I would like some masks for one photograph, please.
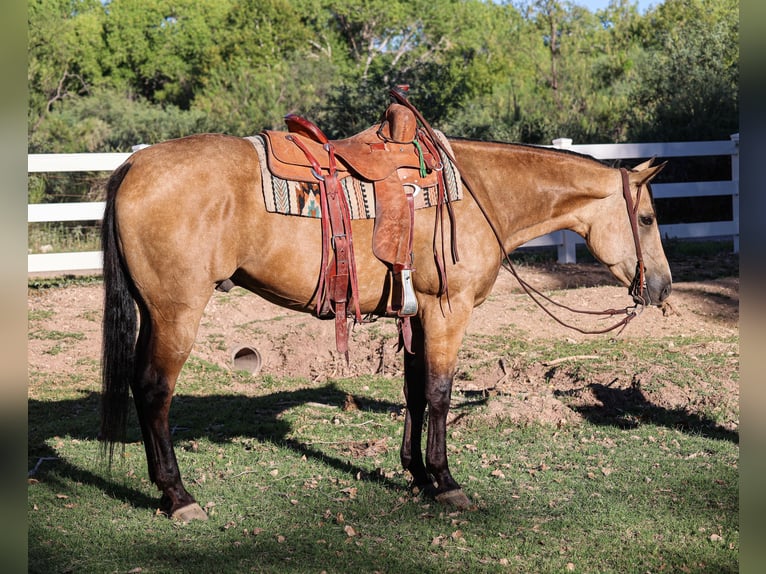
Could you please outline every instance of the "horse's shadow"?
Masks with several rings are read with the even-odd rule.
[[[185,442],[203,438],[218,443],[226,443],[237,437],[248,437],[260,442],[270,442],[327,465],[349,476],[372,481],[390,490],[402,490],[402,482],[367,470],[351,461],[292,438],[292,424],[279,416],[288,409],[303,404],[317,403],[330,408],[327,413],[340,411],[349,394],[330,383],[321,387],[281,391],[261,396],[223,395],[197,396],[175,395],[171,416],[176,449]],[[65,433],[72,439],[95,440],[98,427],[99,393],[90,393],[77,399],[54,402],[42,402],[32,399],[28,403],[29,447],[29,477],[44,476],[47,482],[69,480],[95,486],[118,500],[129,502],[136,507],[154,509],[158,503],[156,499],[117,480],[111,480],[111,475],[77,465],[60,456],[48,443],[50,439]],[[710,419],[679,409],[669,409],[653,404],[637,386],[623,389],[595,383],[579,389],[553,392],[557,397],[565,398],[588,388],[601,404],[589,406],[569,406],[594,424],[615,426],[628,429],[644,424],[655,424],[716,439],[739,443],[739,433],[724,428]],[[377,413],[399,412],[403,405],[354,395],[362,410]],[[139,442],[141,438],[136,425],[131,424],[128,434],[128,442]],[[468,410],[485,401],[471,402]],[[55,426],[45,421],[58,421]]]
[[[403,486],[400,482],[376,473],[370,473],[363,467],[290,437],[293,426],[279,416],[288,409],[303,404],[317,403],[328,408],[328,413],[340,411],[349,394],[331,383],[322,387],[279,392],[257,397],[247,397],[240,395],[212,395],[201,397],[185,395],[175,395],[171,412],[171,430],[176,448],[181,444],[203,438],[218,443],[226,443],[237,437],[248,437],[260,442],[269,442],[292,450],[301,456],[317,460],[347,475],[375,482],[387,488],[399,490]],[[95,440],[97,436],[99,394],[91,393],[77,399],[54,402],[42,402],[32,399],[28,403],[29,439],[28,446],[29,478],[44,477],[47,482],[69,480],[95,486],[119,500],[129,501],[133,506],[154,509],[157,505],[157,500],[116,480],[112,481],[110,472],[102,473],[84,468],[69,461],[48,444],[50,438],[64,434],[74,440]],[[377,413],[399,412],[401,404],[362,397],[354,397],[361,410]],[[138,442],[141,438],[136,424],[129,424],[127,443]],[[45,420],[57,420],[56,430],[46,426]],[[61,428],[62,419],[73,423],[66,429]],[[97,463],[107,468],[106,457]]]
[[[688,411],[682,408],[670,409],[656,405],[649,401],[641,389],[634,385],[627,388],[618,388],[600,383],[592,383],[578,389],[553,392],[555,396],[563,398],[581,393],[587,389],[591,391],[600,404],[584,406],[571,405],[568,407],[580,414],[593,424],[604,426],[608,425],[626,429],[635,428],[642,424],[654,424],[718,440],[725,440],[739,444],[739,434],[722,426],[711,419]]]

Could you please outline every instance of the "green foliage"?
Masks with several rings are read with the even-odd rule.
[[[102,33],[104,17],[99,0],[30,0],[28,7],[29,30],[28,71],[28,96],[29,100],[28,117],[30,140],[36,136],[42,120],[61,103],[69,99],[87,96],[92,87],[100,81],[102,73],[101,61],[104,56],[104,43]]]
[[[154,103],[168,103],[187,109],[212,63],[217,62],[219,42],[226,33],[226,16],[233,3],[219,0],[181,0],[171,3],[160,0],[113,0],[106,5],[105,34],[107,51],[103,60],[106,72],[115,86],[130,90]]]
[[[631,138],[658,140],[670,132],[677,141],[723,139],[738,131],[738,115],[739,49],[738,45],[739,5],[737,0],[668,0],[657,9],[649,24],[648,45],[640,64],[642,82],[633,86],[631,97],[637,120],[631,127]]]
[[[171,3],[160,0],[29,0],[29,148],[31,152],[129,151],[132,146],[203,131],[248,135],[262,129],[281,127],[284,114],[295,111],[314,119],[332,138],[348,135],[375,123],[386,105],[390,86],[409,83],[413,100],[432,124],[454,135],[547,144],[555,137],[570,137],[579,143],[724,138],[738,130],[738,5],[736,0],[668,0],[642,15],[630,0],[613,0],[606,9],[593,13],[571,1],[529,0],[519,3],[442,0],[297,0],[181,0]],[[34,184],[30,195],[45,195],[45,185]]]

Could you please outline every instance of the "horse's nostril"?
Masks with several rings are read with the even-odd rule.
[[[660,302],[666,300],[669,296],[672,290],[672,288],[671,284],[667,284],[663,289],[660,294]]]

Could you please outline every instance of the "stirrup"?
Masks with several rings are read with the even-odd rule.
[[[399,317],[411,316],[415,315],[418,309],[418,305],[412,282],[411,271],[410,269],[403,269],[401,272],[402,298],[402,306],[398,313]]]

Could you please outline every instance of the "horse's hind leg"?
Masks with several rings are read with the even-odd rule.
[[[182,367],[190,353],[204,308],[199,305],[187,307],[181,312],[149,313],[144,306],[141,310],[141,324],[137,345],[135,377],[131,386],[144,442],[150,479],[162,493],[160,509],[171,517],[185,522],[195,519],[206,520],[207,516],[183,485],[172,442],[168,417],[176,381]]]

